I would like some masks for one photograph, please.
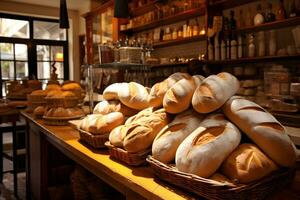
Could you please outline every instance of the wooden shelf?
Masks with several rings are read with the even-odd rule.
[[[132,17],[136,17],[144,14],[148,12],[152,11],[156,8],[156,4],[160,2],[160,0],[154,0],[154,1],[150,3],[138,8],[133,11],[130,11],[130,16]]]
[[[182,21],[199,16],[205,15],[206,9],[205,7],[201,8],[198,8],[186,11],[173,16],[167,17],[160,20],[155,21],[141,26],[139,26],[129,29],[120,32],[126,34],[130,34],[140,32],[151,29],[161,26],[174,23],[181,21]]]
[[[155,43],[153,45],[154,48],[159,48],[171,46],[183,44],[191,42],[194,42],[206,40],[206,35],[200,35],[202,36],[197,36],[185,38],[180,38],[180,39],[164,41]]]
[[[206,64],[211,65],[223,65],[240,64],[256,63],[261,62],[270,62],[283,61],[292,60],[296,60],[300,61],[300,55],[288,55],[284,56],[268,56],[262,57],[248,58],[244,58],[232,60],[213,61],[206,61]]]
[[[242,5],[255,2],[259,0],[216,0],[212,3],[209,3],[209,6],[212,7],[218,7],[224,9],[226,9],[239,6]]]

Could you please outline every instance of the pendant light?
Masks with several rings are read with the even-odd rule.
[[[114,17],[119,18],[127,18],[129,17],[128,4],[128,0],[115,0],[114,3]]]
[[[59,20],[60,28],[63,28],[68,29],[69,27],[69,23],[68,14],[66,0],[60,0],[60,16]]]

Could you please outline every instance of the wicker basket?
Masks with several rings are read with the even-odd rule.
[[[59,118],[55,117],[49,117],[43,116],[43,117],[45,124],[49,125],[58,126],[63,126],[68,125],[68,121],[71,120],[78,119],[84,116],[82,115],[78,115],[80,116],[66,117]]]
[[[131,166],[137,166],[146,165],[147,163],[146,159],[149,154],[151,151],[151,149],[147,149],[146,151],[137,153],[130,153],[123,149],[111,145],[109,141],[108,140],[105,144],[109,149],[109,151],[110,157],[115,158],[115,159],[123,162]]]
[[[147,156],[147,161],[155,172],[156,176],[165,181],[169,183],[177,186],[205,198],[215,200],[232,200],[247,199],[251,200],[254,199],[258,200],[260,199],[264,199],[270,194],[276,190],[291,182],[295,174],[295,169],[291,168],[287,169],[287,168],[277,171],[269,176],[258,181],[251,183],[247,185],[238,185],[234,187],[230,185],[220,183],[213,180],[202,178],[198,176],[178,171],[176,168],[162,163],[155,159],[151,156]]]
[[[110,133],[98,135],[94,135],[86,131],[79,129],[80,139],[82,141],[86,143],[95,148],[106,148],[105,143],[107,140],[108,142],[109,134]]]

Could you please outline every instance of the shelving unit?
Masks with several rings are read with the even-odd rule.
[[[205,35],[202,35],[198,36],[190,37],[186,38],[182,38],[175,40],[171,40],[159,42],[154,43],[153,46],[155,48],[160,48],[165,47],[178,45],[186,43],[201,41],[205,41],[207,37]]]
[[[140,32],[155,28],[161,26],[166,25],[177,22],[186,20],[192,18],[205,15],[206,11],[206,9],[204,6],[203,8],[199,8],[193,9],[171,16],[155,21],[152,22],[144,25],[131,28],[120,32],[124,34],[131,34]]]
[[[210,0],[208,4],[211,7],[218,7],[222,9],[226,9],[239,6],[250,3],[252,3],[260,0]]]
[[[153,10],[157,7],[155,6],[161,1],[159,0],[154,0],[154,1],[141,7],[138,7],[140,8],[134,10],[134,12],[132,11],[130,12],[130,16],[132,17],[136,17],[148,12]]]

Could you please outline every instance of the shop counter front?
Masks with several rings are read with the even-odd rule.
[[[117,161],[113,160],[109,157],[108,150],[97,150],[90,148],[79,141],[79,132],[70,126],[53,126],[45,125],[42,119],[36,119],[30,114],[22,112],[22,115],[26,118],[27,124],[27,135],[26,139],[27,151],[27,188],[29,197],[36,199],[46,199],[48,194],[49,182],[51,175],[49,168],[54,163],[48,163],[51,156],[51,148],[55,148],[56,150],[84,168],[123,194],[128,200],[153,199],[165,199],[169,200],[192,199],[200,199],[189,193],[158,180],[149,166],[137,167],[131,167]],[[276,194],[275,196],[281,197],[285,196],[289,199],[297,199],[300,195],[300,172],[298,167],[295,180],[292,185]]]

